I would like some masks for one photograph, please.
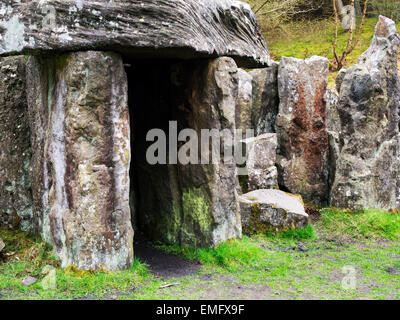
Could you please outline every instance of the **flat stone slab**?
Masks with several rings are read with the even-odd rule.
[[[301,196],[290,194],[279,190],[267,189],[262,189],[250,192],[239,197],[239,201],[241,210],[241,216],[243,232],[247,234],[271,232],[282,232],[294,229],[298,229],[307,226],[308,222],[308,215],[305,211]]]
[[[108,50],[116,51],[128,57],[153,58],[178,58],[187,59],[207,57],[229,56],[235,59],[239,66],[248,67],[259,67],[269,65],[269,55],[265,41],[261,35],[255,16],[248,5],[239,1],[227,0],[123,0],[115,1],[99,0],[95,1],[79,0],[33,0],[28,2],[19,0],[3,0],[0,6],[0,55],[34,54],[65,51]]]

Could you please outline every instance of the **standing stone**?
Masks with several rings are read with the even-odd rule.
[[[300,194],[305,200],[320,203],[326,202],[328,193],[328,138],[326,130],[326,106],[325,95],[327,84],[329,61],[325,58],[314,56],[305,60],[283,57],[279,65],[278,80],[280,102],[279,111],[276,122],[276,130],[278,137],[278,152],[277,163],[279,175],[279,183],[282,188],[292,193]]]
[[[342,17],[342,26],[343,30],[347,32],[348,31],[357,29],[356,28],[356,16],[355,9],[353,6],[349,5],[345,6],[344,6],[341,12]]]
[[[62,55],[49,58],[29,58],[28,78],[28,99],[32,132],[33,158],[33,193],[35,204],[35,213],[39,218],[38,225],[43,238],[52,244],[64,267],[74,265],[80,269],[96,269],[102,267],[113,270],[130,268],[133,258],[133,233],[130,219],[129,196],[130,133],[127,99],[127,80],[122,60],[118,54],[90,51]]]
[[[276,134],[265,134],[254,138],[250,138],[243,140],[245,146],[247,151],[247,158],[246,165],[248,181],[248,190],[250,191],[260,189],[275,189],[278,185],[278,173],[275,164],[276,160],[277,138]]]
[[[0,224],[6,224],[12,226],[20,225],[23,230],[32,230],[33,226],[32,221],[33,216],[32,209],[32,199],[30,178],[29,176],[31,152],[27,100],[25,91],[26,89],[26,62],[23,56],[0,58]]]
[[[327,109],[327,116],[326,127],[328,136],[329,150],[329,162],[328,160],[329,176],[328,182],[330,189],[333,184],[335,178],[336,170],[336,166],[340,152],[339,147],[340,124],[340,120],[339,113],[337,108],[338,100],[338,95],[334,90],[328,89],[325,96],[326,103]]]
[[[196,240],[196,245],[214,247],[227,240],[241,237],[242,232],[238,199],[238,184],[236,164],[234,157],[225,157],[223,148],[216,148],[210,140],[210,159],[221,159],[202,165],[179,165],[179,178],[182,191],[183,221],[181,242],[191,244],[193,237],[204,241]],[[191,106],[191,113],[186,118],[188,127],[196,129],[198,137],[202,134],[200,129],[217,129],[220,133],[224,131],[233,138],[236,118],[232,117],[236,106],[230,102],[237,100],[238,84],[237,66],[234,59],[223,57],[211,61],[196,70],[192,77],[188,100]],[[222,143],[229,147],[230,142],[221,138]],[[203,145],[201,156],[205,155]],[[195,208],[202,209],[195,212]]]
[[[250,74],[253,78],[252,84],[253,90],[252,122],[252,125],[256,132],[256,135],[261,135],[265,133],[275,133],[275,123],[279,108],[278,77],[278,71],[279,63],[272,61],[270,67],[260,69],[256,69],[250,72]]]
[[[238,102],[236,108],[236,116],[235,120],[236,124],[236,129],[241,129],[243,132],[243,137],[245,137],[246,130],[250,129],[254,129],[252,114],[252,77],[249,73],[242,69],[238,69]]]
[[[340,143],[340,153],[337,165],[335,181],[331,193],[331,205],[346,208],[376,208],[387,209],[399,207],[399,147],[399,123],[400,85],[397,67],[398,49],[400,42],[400,37],[396,29],[395,23],[390,19],[380,16],[370,48],[360,57],[357,63],[348,69],[341,85],[340,95],[338,105],[341,126]]]

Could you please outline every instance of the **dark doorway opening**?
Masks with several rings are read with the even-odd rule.
[[[125,62],[128,79],[128,95],[131,129],[131,150],[132,156],[130,172],[131,184],[131,192],[130,197],[132,217],[132,221],[136,234],[142,234],[149,239],[166,243],[180,243],[179,232],[172,232],[166,231],[179,228],[179,222],[181,218],[180,206],[180,186],[176,178],[178,169],[177,165],[158,164],[150,165],[146,159],[147,148],[155,142],[145,140],[149,131],[153,129],[160,129],[166,134],[168,151],[168,130],[170,121],[176,121],[178,126],[185,127],[184,122],[185,89],[177,79],[179,75],[176,68],[181,62],[173,60],[135,60]]]

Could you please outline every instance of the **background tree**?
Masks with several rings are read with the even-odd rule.
[[[333,46],[333,50],[336,63],[335,67],[336,71],[342,69],[342,68],[347,56],[352,52],[358,43],[360,35],[361,35],[365,21],[368,5],[369,0],[364,0],[364,8],[362,18],[356,35],[353,33],[356,31],[350,28],[346,47],[340,56],[337,51],[338,33],[340,21],[339,16],[339,11],[338,4],[337,0],[332,0],[334,10],[336,27],[335,28],[335,33]],[[350,5],[354,7],[355,0],[351,0]]]

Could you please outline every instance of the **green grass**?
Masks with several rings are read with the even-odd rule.
[[[76,299],[90,296],[94,296],[98,298],[112,296],[114,291],[134,290],[141,282],[150,277],[146,266],[136,259],[130,270],[118,272],[110,272],[106,270],[102,270],[95,272],[81,272],[72,268],[61,269],[59,263],[54,257],[51,252],[51,247],[38,239],[20,231],[0,228],[0,236],[6,244],[5,253],[7,258],[7,262],[0,262],[0,291],[5,297],[10,296],[14,298],[49,299]],[[55,267],[57,275],[57,290],[43,290],[41,281],[44,277],[41,270],[48,265]],[[27,287],[22,286],[22,279],[27,276],[32,276],[38,279],[34,285]]]
[[[400,283],[399,275],[388,273],[389,268],[400,268],[399,238],[400,234],[400,214],[369,210],[357,212],[332,208],[321,209],[321,218],[315,225],[299,230],[278,234],[256,235],[226,242],[213,249],[197,249],[174,246],[159,246],[164,250],[201,263],[201,269],[198,274],[172,279],[168,279],[168,283],[179,283],[175,287],[159,289],[166,282],[150,274],[146,266],[137,260],[130,270],[110,273],[106,270],[82,273],[72,268],[62,269],[52,255],[49,246],[22,232],[0,229],[0,236],[7,245],[7,253],[13,253],[7,262],[0,262],[0,292],[4,298],[22,299],[185,299],[252,298],[258,291],[261,298],[302,299],[316,298],[321,299],[356,299],[360,297],[375,299],[400,299]],[[48,264],[55,266],[57,271],[57,290],[43,290],[41,283],[41,269]],[[357,274],[357,288],[353,290],[343,290],[341,283],[343,278],[342,269],[346,266],[354,267]],[[37,283],[27,288],[22,286],[21,281],[28,274],[40,279]],[[203,280],[211,276],[210,280]]]
[[[400,214],[391,213],[381,210],[363,210],[359,211],[343,210],[335,208],[326,208],[321,210],[321,218],[318,222],[317,227],[320,234],[327,237],[360,240],[369,239],[376,240],[381,239],[396,240],[400,239]]]

